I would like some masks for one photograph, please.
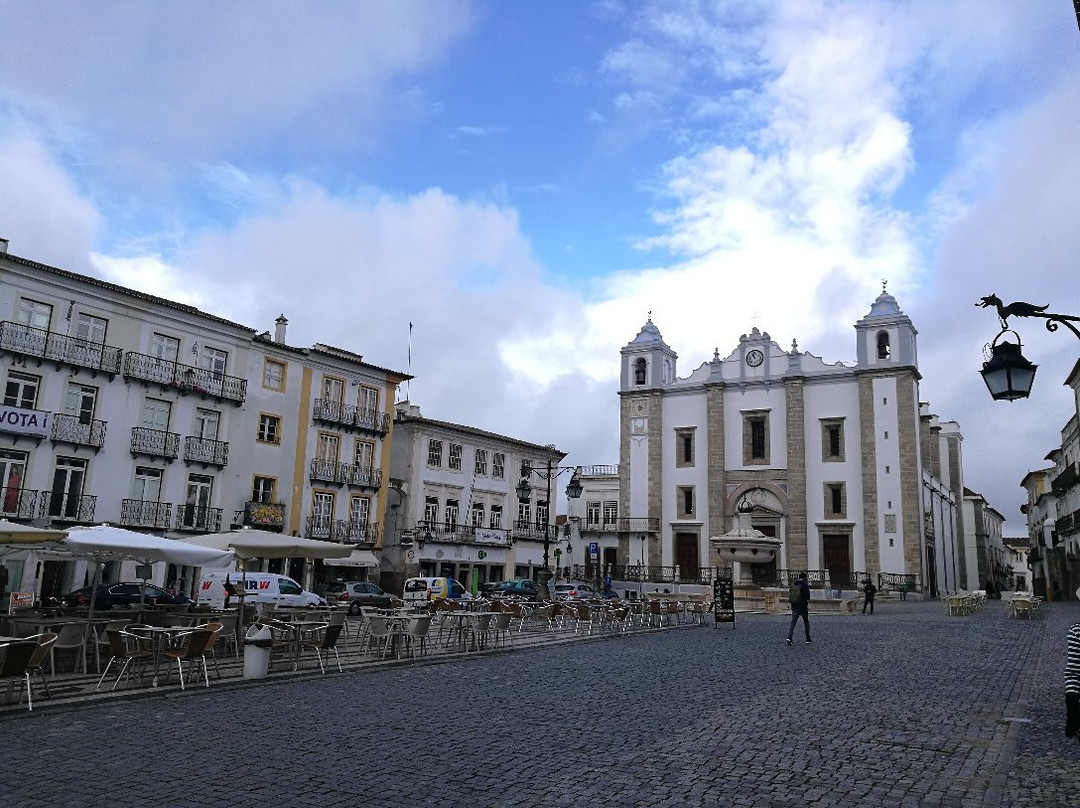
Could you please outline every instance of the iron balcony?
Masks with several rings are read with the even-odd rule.
[[[167,503],[130,499],[123,499],[121,505],[121,525],[165,529],[169,528],[171,523],[172,503]]]
[[[176,433],[143,427],[132,427],[131,453],[136,456],[141,455],[164,458],[168,460],[178,458],[180,435]]]
[[[0,322],[0,349],[20,355],[63,363],[79,368],[86,368],[94,372],[100,371],[112,375],[120,373],[122,351],[118,348],[9,321]]]
[[[39,516],[43,518],[48,517],[56,521],[63,521],[81,523],[91,523],[95,522],[96,495],[57,494],[52,492],[41,492]]]
[[[55,443],[65,443],[77,446],[86,446],[99,449],[103,446],[106,433],[106,422],[98,419],[90,419],[79,416],[61,413],[54,413],[52,417],[51,440]]]
[[[158,384],[164,388],[175,389],[183,394],[194,393],[241,405],[246,399],[247,380],[215,371],[182,364],[174,361],[128,351],[124,356],[123,377]]]
[[[200,463],[204,465],[214,465],[222,467],[226,465],[228,461],[229,446],[228,442],[188,436],[185,440],[184,457],[185,462]]]

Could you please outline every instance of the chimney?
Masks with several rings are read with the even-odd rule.
[[[8,246],[9,242],[8,239],[0,238],[0,254],[6,254],[8,251]]]
[[[275,321],[275,325],[274,342],[279,343],[285,343],[286,331],[288,321],[282,313]]]

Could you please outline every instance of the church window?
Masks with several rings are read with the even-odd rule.
[[[694,516],[694,487],[690,486],[682,486],[677,489],[678,511],[679,518],[688,518]]]
[[[770,461],[769,432],[768,412],[762,411],[743,412],[743,459],[744,465],[768,465]]]
[[[882,331],[877,333],[877,359],[890,359],[890,342],[888,332]]]
[[[825,518],[846,518],[846,492],[845,483],[825,483]]]
[[[634,381],[635,385],[644,385],[646,382],[646,370],[647,364],[645,358],[637,358],[634,363]]]
[[[845,460],[843,433],[843,419],[823,419],[821,423],[822,435],[822,462],[841,462]]]
[[[694,442],[695,432],[694,428],[679,428],[675,430],[676,432],[676,467],[691,467],[695,465],[695,460],[694,455],[695,451]]]

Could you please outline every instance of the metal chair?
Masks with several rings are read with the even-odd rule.
[[[181,689],[185,689],[183,673],[183,662],[196,663],[201,663],[206,687],[209,687],[209,680],[207,662],[207,656],[212,656],[212,649],[217,637],[217,632],[209,629],[196,629],[182,635],[186,640],[182,646],[178,648],[165,650],[163,656],[177,660]]]
[[[153,656],[150,639],[129,632],[117,629],[106,629],[106,635],[110,643],[111,657],[95,688],[99,690],[114,662],[121,663],[121,667],[112,688],[114,690],[130,665],[133,671],[138,663],[149,661]]]
[[[39,644],[36,640],[21,640],[0,645],[0,680],[8,679],[9,689],[9,698],[14,686],[15,681],[19,680],[20,684],[25,683],[28,705],[28,711],[32,711],[32,688],[29,668],[29,664]]]
[[[82,672],[86,674],[87,630],[89,625],[85,623],[67,623],[62,625],[57,638],[50,649],[50,666],[51,674],[55,679],[55,656],[57,651],[76,650],[74,669],[77,673],[81,664]]]
[[[340,672],[343,672],[336,645],[344,627],[344,623],[332,623],[304,633],[309,636],[302,640],[302,648],[306,650],[313,650],[317,656],[321,673],[325,674],[325,668],[322,657],[322,652],[328,652],[333,651]]]

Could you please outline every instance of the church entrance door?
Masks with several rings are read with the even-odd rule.
[[[829,572],[832,588],[837,589],[850,588],[851,568],[849,537],[845,534],[824,534],[823,539],[823,545],[824,565]]]
[[[697,581],[700,576],[700,561],[698,543],[698,535],[694,533],[686,533],[678,532],[674,537],[675,562],[678,567],[681,580],[685,581],[690,580]]]

